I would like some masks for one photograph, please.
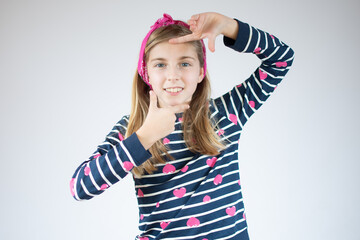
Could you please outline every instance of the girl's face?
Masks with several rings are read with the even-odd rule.
[[[148,57],[147,66],[149,81],[152,86],[154,92],[156,93],[160,107],[172,106],[184,103],[190,103],[192,96],[196,89],[198,83],[202,82],[203,76],[203,68],[200,67],[200,63],[194,46],[189,43],[175,44],[171,44],[166,41],[156,45],[150,52]]]

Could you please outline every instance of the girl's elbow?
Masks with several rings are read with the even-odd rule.
[[[72,178],[70,182],[70,192],[73,198],[78,201],[89,199],[90,199],[88,195],[85,192],[80,185],[75,186],[75,183],[76,179],[74,178]]]
[[[289,58],[293,59],[295,54],[294,50],[292,49],[294,48],[289,47],[289,49],[288,54]]]

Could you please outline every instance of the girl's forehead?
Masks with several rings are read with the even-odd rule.
[[[149,53],[149,58],[160,57],[164,57],[162,58],[168,57],[168,58],[172,57],[185,56],[189,56],[193,57],[197,59],[197,55],[196,48],[190,43],[171,44],[167,42],[161,42],[152,48]]]

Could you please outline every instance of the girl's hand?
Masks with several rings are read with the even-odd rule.
[[[190,26],[191,34],[182,37],[171,39],[170,38],[169,43],[181,43],[208,38],[208,46],[210,51],[213,52],[215,51],[215,41],[217,36],[221,34],[235,40],[238,32],[238,26],[237,21],[233,19],[218,13],[212,12],[203,13],[194,15],[187,22]]]
[[[154,91],[150,91],[150,101],[149,110],[145,120],[143,124],[136,133],[140,141],[145,149],[149,149],[155,142],[173,132],[175,128],[176,115],[174,114],[177,113],[183,112],[190,107],[188,104],[182,104],[174,106],[159,108],[157,105],[157,97]]]

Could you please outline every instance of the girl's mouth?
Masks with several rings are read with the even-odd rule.
[[[183,88],[177,87],[173,88],[165,88],[164,90],[168,93],[173,96],[177,95],[183,91]]]
[[[166,88],[164,89],[168,92],[176,92],[174,93],[182,91],[183,89],[184,88],[176,87],[174,88]]]

